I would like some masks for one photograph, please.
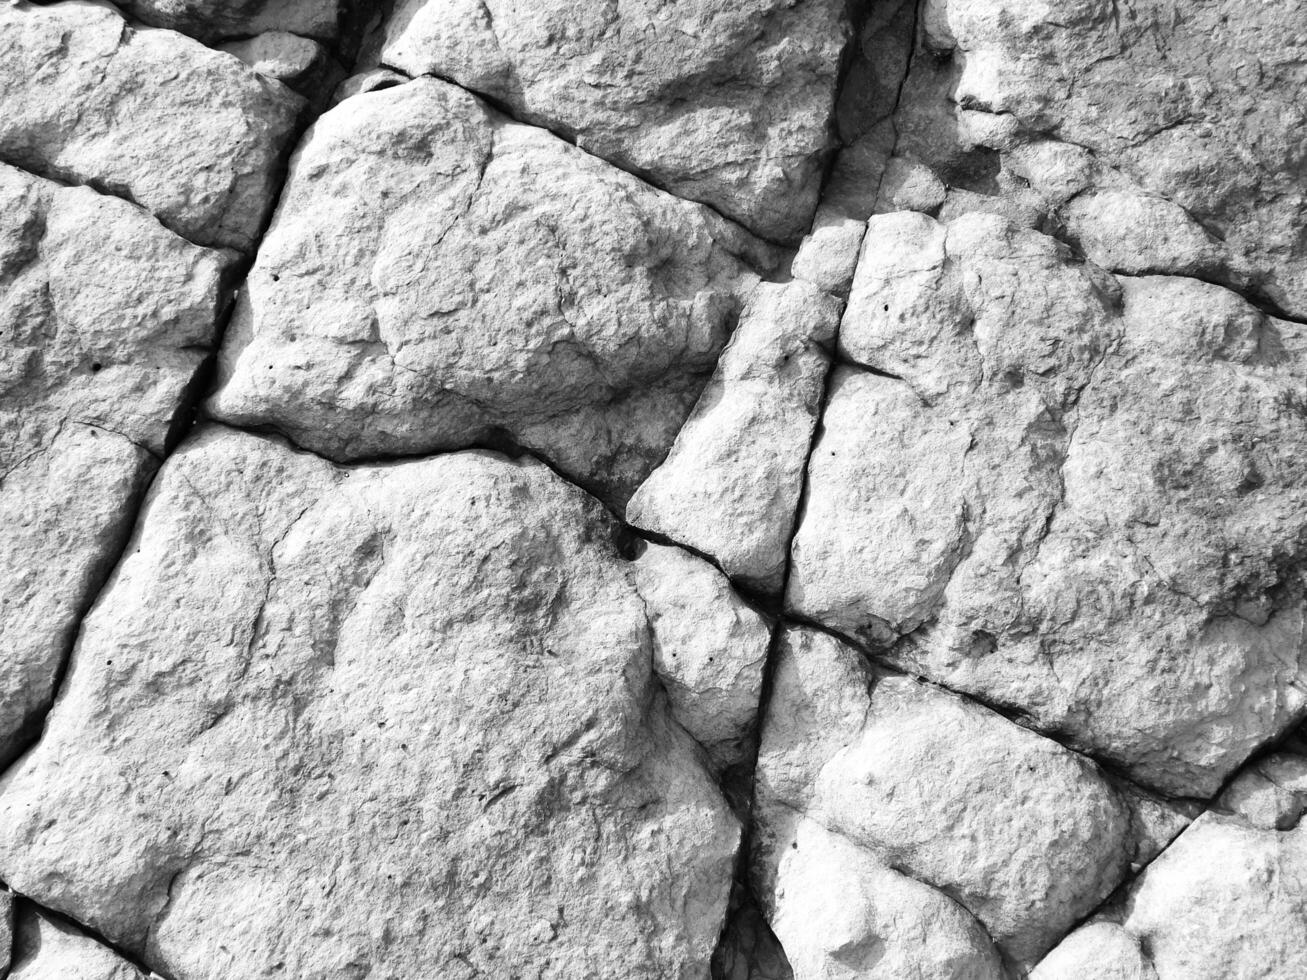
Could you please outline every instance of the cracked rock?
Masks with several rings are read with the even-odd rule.
[[[0,164],[0,472],[0,647],[0,761],[8,762],[35,733],[77,626],[119,553],[129,531],[136,501],[153,471],[197,369],[214,344],[223,297],[222,279],[231,257],[184,242],[134,206],[84,188],[66,188]]]
[[[809,499],[795,539],[787,607],[870,644],[908,669],[1020,712],[1027,722],[1120,765],[1141,781],[1173,795],[1209,796],[1257,747],[1290,728],[1304,712],[1304,602],[1299,567],[1307,533],[1307,418],[1302,411],[1304,327],[1267,317],[1221,287],[1167,276],[1113,279],[1044,235],[975,213],[946,224],[912,212],[873,218],[839,340],[842,352],[861,367],[838,368],[811,465]]]
[[[18,920],[12,968],[7,980],[147,980],[146,975],[114,952],[72,926],[24,906]]]
[[[731,577],[765,594],[779,594],[783,583],[788,548],[809,446],[817,420],[830,359],[825,349],[839,324],[840,301],[800,279],[786,284],[763,283],[749,298],[738,326],[713,375],[662,465],[655,470],[630,500],[625,514],[631,523],[712,556]]]
[[[838,977],[837,963],[854,970],[875,968],[877,951],[893,951],[875,976],[1000,977],[999,954],[1025,967],[1038,960],[1067,930],[1107,898],[1138,860],[1146,860],[1185,824],[1185,814],[1167,808],[1110,779],[1092,762],[971,702],[914,680],[873,669],[857,651],[828,635],[793,628],[781,637],[771,696],[764,718],[756,781],[754,870],[764,909],[800,977]],[[941,923],[939,944],[922,944],[920,936],[930,923]]]
[[[734,592],[725,576],[706,562],[678,548],[649,544],[634,566],[636,586],[644,602],[653,633],[653,667],[665,687],[674,718],[705,748],[717,772],[749,763],[754,749],[754,732],[770,633],[766,620]]]
[[[1032,974],[1033,980],[1067,980],[1094,977],[1152,980],[1187,980],[1198,976],[1236,979],[1296,977],[1307,971],[1307,831],[1302,827],[1287,831],[1254,827],[1239,818],[1208,813],[1198,819],[1142,874],[1105,920],[1084,926],[1061,943]],[[1110,963],[1118,972],[1105,972]]]
[[[1030,200],[1101,266],[1125,273],[1191,274],[1257,293],[1297,317],[1307,316],[1307,240],[1301,233],[1307,190],[1302,178],[1302,141],[1307,132],[1307,113],[1298,94],[1307,82],[1307,11],[1295,0],[1250,4],[1216,0],[1179,4],[1166,0],[1084,0],[1062,5],[996,0],[928,0],[923,5],[919,45],[896,117],[898,154],[930,165],[947,183],[985,195]]]
[[[220,4],[205,0],[120,0],[119,7],[144,23],[181,32],[210,44],[233,39],[243,39],[269,32],[282,32],[322,41],[331,41],[339,28],[339,8],[343,5],[337,0],[228,0]]]
[[[33,899],[84,922],[166,975],[193,980],[236,976],[358,977],[703,977],[722,926],[740,829],[652,678],[654,634],[630,568],[614,547],[616,524],[598,504],[541,465],[477,451],[397,464],[340,468],[271,440],[211,426],[170,458],[150,494],[129,553],[82,630],[68,682],[39,745],[8,774],[0,791],[0,876]]]
[[[711,372],[757,274],[746,259],[773,261],[771,250],[700,205],[672,198],[537,128],[512,122],[456,87],[430,78],[351,97],[318,120],[295,156],[285,194],[237,306],[220,364],[221,387],[210,405],[218,417],[236,424],[274,427],[305,447],[341,460],[459,448],[503,436],[538,452],[582,484],[620,506],[665,454]]]
[[[767,239],[796,242],[807,230],[817,203],[842,53],[849,31],[844,4],[838,0],[751,0],[734,4],[644,2],[593,6],[569,0],[541,0],[528,6],[495,0],[399,0],[385,28],[379,61],[413,75],[435,73],[506,105],[515,116],[562,133],[582,147],[681,196],[708,204]]]
[[[171,31],[130,26],[110,4],[75,0],[39,7],[21,0],[0,5],[0,149],[0,160],[63,182],[85,184],[140,204],[175,232],[200,245],[252,250],[273,202],[281,166],[304,102],[287,88],[251,70],[237,60]]]

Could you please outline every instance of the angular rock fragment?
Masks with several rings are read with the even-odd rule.
[[[619,506],[665,454],[710,373],[757,274],[740,255],[771,262],[772,251],[702,206],[672,198],[539,129],[510,122],[458,88],[432,78],[354,96],[320,118],[297,153],[284,196],[238,304],[221,362],[214,414],[235,424],[274,427],[306,447],[340,460],[464,447],[507,434]]]
[[[970,702],[914,680],[873,670],[856,650],[823,633],[792,628],[781,637],[771,697],[765,713],[756,781],[754,875],[763,905],[799,976],[836,976],[828,961],[868,970],[877,965],[876,950],[893,951],[875,976],[1003,976],[985,932],[1011,961],[1028,966],[1112,892],[1136,861],[1147,859],[1185,824],[1183,813],[1164,814],[1130,788],[1110,781],[1093,763]],[[939,923],[939,943],[922,943],[921,934],[931,922]],[[1144,810],[1156,829],[1145,830]]]
[[[145,975],[113,951],[72,926],[24,906],[18,923],[12,968],[7,980],[146,980]]]
[[[331,41],[339,28],[339,12],[342,5],[338,0],[228,0],[220,4],[205,0],[122,0],[118,5],[132,16],[149,25],[175,30],[211,44],[231,39],[243,39],[269,32],[283,32],[323,41]]]
[[[762,681],[771,633],[766,620],[734,592],[725,576],[706,562],[678,548],[650,544],[633,566],[636,584],[652,628],[654,670],[664,685],[674,718],[707,750],[717,772],[751,762]]]
[[[527,6],[495,0],[400,0],[386,26],[379,61],[413,75],[433,73],[503,103],[517,117],[558,131],[597,155],[643,175],[679,196],[705,202],[769,240],[795,241],[807,231],[817,202],[842,53],[850,27],[841,0],[748,0],[742,3],[612,4],[598,11],[572,0],[542,0]]]
[[[919,44],[895,119],[898,155],[927,164],[949,185],[984,195],[1030,201],[1101,266],[1127,273],[1198,275],[1261,295],[1296,317],[1307,316],[1307,240],[1301,233],[1307,188],[1302,179],[1301,144],[1307,132],[1307,111],[1298,95],[1307,83],[1307,11],[1295,0],[1250,4],[1216,0],[1179,4],[1166,0],[1136,0],[1123,5],[1096,0],[1056,6],[1005,0],[928,0],[921,11]]]
[[[0,680],[0,764],[8,763],[33,733],[48,706],[54,684],[80,618],[125,542],[140,494],[155,467],[197,369],[216,341],[217,321],[225,300],[222,280],[231,256],[186,243],[136,207],[85,188],[67,188],[0,165],[0,496]]]
[[[0,875],[25,894],[90,925],[162,973],[187,980],[274,975],[321,978],[482,976],[682,978],[704,977],[725,911],[740,830],[652,679],[653,632],[629,567],[615,548],[617,525],[598,504],[541,465],[477,451],[419,461],[343,469],[265,438],[212,427],[174,453],[156,481],[129,554],[83,628],[68,681],[41,741],[6,778],[0,793]]]
[[[1307,830],[1301,826],[1287,831],[1256,828],[1238,818],[1209,813],[1196,820],[1142,875],[1104,921],[1087,924],[1064,940],[1031,975],[1036,980],[1080,980],[1084,978],[1163,980],[1216,977],[1236,979],[1297,977],[1307,972]],[[1120,964],[1119,972],[1107,972],[1106,964]]]
[[[307,38],[280,31],[269,31],[253,37],[226,43],[220,49],[238,58],[257,73],[279,82],[308,99],[315,110],[323,108],[337,86],[344,79],[344,71],[324,45]]]
[[[874,372],[840,368],[811,464],[808,503],[794,542],[788,608],[876,646],[908,669],[1021,712],[1028,722],[1118,763],[1138,779],[1173,795],[1209,796],[1259,746],[1292,726],[1307,707],[1302,560],[1307,540],[1307,414],[1300,408],[1307,374],[1307,328],[1265,316],[1222,288],[1176,277],[1112,278],[1070,256],[1050,238],[977,213],[945,225],[923,215],[903,213],[874,218],[839,338],[844,355]]]
[[[198,244],[252,250],[271,206],[303,101],[288,89],[259,75],[231,57],[170,31],[130,27],[112,5],[78,0],[38,6],[20,0],[0,7],[0,161],[61,181],[88,185],[142,205],[176,233]]]
[[[731,577],[765,594],[781,592],[789,543],[813,431],[816,426],[829,363],[826,350],[838,326],[841,305],[837,299],[800,279],[786,284],[762,284],[749,298],[738,326],[709,383],[662,465],[642,485],[627,505],[627,519],[637,527],[653,531],[712,556]]]
[[[1220,807],[1239,816],[1253,827],[1264,830],[1288,830],[1298,825],[1307,810],[1307,757],[1295,752],[1279,751],[1247,767],[1224,791],[1218,801]]]

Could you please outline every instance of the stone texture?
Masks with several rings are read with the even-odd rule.
[[[662,465],[644,482],[627,505],[626,516],[631,523],[712,556],[731,577],[760,592],[778,595],[783,584],[788,548],[812,434],[816,426],[830,360],[826,350],[838,326],[841,303],[807,282],[798,279],[785,285],[764,283],[752,294],[716,370]]]
[[[342,4],[337,0],[230,0],[217,4],[209,0],[122,0],[119,6],[135,18],[149,25],[175,30],[211,44],[230,39],[243,39],[269,32],[284,32],[324,41],[331,41],[337,34]]]
[[[1166,0],[1080,0],[1072,4],[1026,3],[1013,0],[925,0],[920,17],[920,41],[895,119],[898,156],[928,164],[949,184],[989,196],[1026,198],[1101,265],[1121,272],[1198,275],[1252,291],[1298,317],[1307,316],[1307,240],[1301,232],[1307,192],[1302,176],[1302,141],[1307,131],[1307,112],[1297,95],[1307,81],[1307,11],[1294,0],[1249,4],[1218,0],[1179,4]]]
[[[399,0],[386,26],[379,61],[413,75],[433,73],[506,104],[515,116],[560,132],[591,152],[648,177],[679,196],[704,202],[773,241],[797,241],[807,230],[816,207],[841,55],[850,29],[841,0],[752,0],[731,4],[710,2],[605,4],[599,10],[570,0],[544,0],[527,6],[495,0]]]
[[[211,403],[216,416],[236,424],[274,427],[305,447],[342,460],[386,454],[414,454],[484,442],[501,433],[542,454],[578,481],[620,505],[665,454],[710,373],[757,275],[739,255],[770,259],[772,252],[704,207],[670,197],[539,129],[510,122],[459,89],[431,78],[352,97],[319,119],[296,155],[285,194],[239,301],[220,364],[222,387]]]
[[[1221,795],[1218,802],[1220,807],[1239,816],[1252,826],[1264,830],[1288,830],[1298,825],[1307,808],[1307,757],[1295,752],[1280,751],[1260,760],[1243,770]]]
[[[751,763],[756,744],[754,739],[764,666],[772,633],[766,620],[734,592],[725,576],[706,562],[678,548],[650,544],[634,564],[636,586],[645,606],[653,637],[653,669],[664,685],[673,716],[706,750],[717,773]]]
[[[141,491],[154,470],[197,369],[216,341],[217,319],[224,304],[222,278],[230,257],[185,243],[136,207],[85,188],[67,188],[0,165],[0,472],[0,649],[0,762],[8,762],[35,733],[80,620],[125,542]]]
[[[7,776],[0,791],[0,875],[27,896],[89,924],[171,977],[355,976],[703,977],[724,915],[740,829],[652,679],[653,631],[607,512],[542,466],[476,451],[409,463],[342,469],[271,440],[212,427],[176,452],[153,487],[130,552],[83,628],[68,682],[40,744]]]
[[[918,681],[876,671],[852,648],[823,633],[792,629],[782,634],[763,726],[755,788],[755,865],[760,899],[799,976],[836,976],[835,961],[853,969],[874,967],[876,950],[894,950],[875,976],[1002,976],[986,933],[1013,962],[1028,966],[1112,892],[1138,860],[1146,860],[1185,824],[1184,814],[1172,812],[1161,837],[1145,826],[1158,817],[1154,804],[1106,777],[1092,762],[985,709]],[[921,933],[929,923],[941,923],[939,943],[922,944]]]
[[[873,217],[839,340],[844,356],[872,370],[839,368],[811,465],[809,499],[794,542],[787,608],[859,638],[911,670],[1019,711],[1027,722],[1110,760],[1146,783],[1171,794],[1208,796],[1260,745],[1291,727],[1304,711],[1304,627],[1300,560],[1307,537],[1306,424],[1301,407],[1307,332],[1298,324],[1271,319],[1220,287],[1181,278],[1114,278],[1074,259],[1052,238],[976,213],[946,224],[916,213]]]
[[[1125,895],[1113,916],[1119,924],[1094,923],[1074,932],[1033,973],[1035,980],[1094,977],[1182,980],[1195,977],[1219,977],[1234,980],[1295,977],[1307,970],[1307,838],[1302,827],[1287,832],[1256,828],[1236,818],[1209,813],[1199,818],[1151,865]],[[1108,962],[1120,962],[1121,972],[1102,972]]]
[[[12,969],[7,980],[146,980],[146,975],[111,950],[70,925],[47,916],[26,906],[19,920]]]
[[[0,5],[0,141],[0,160],[60,181],[88,185],[139,203],[180,235],[198,244],[252,250],[272,205],[280,170],[303,103],[299,97],[228,56],[170,31],[129,26],[112,5],[77,0],[38,7],[20,0]]]
[[[0,20],[0,978],[115,980],[1300,980],[1307,975],[1307,158],[1307,9],[1291,0],[1030,0],[635,0],[586,6],[561,0],[120,0],[8,0]]]

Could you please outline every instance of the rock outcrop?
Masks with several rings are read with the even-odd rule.
[[[0,979],[170,980],[1301,980],[1307,973],[1307,228],[1307,7],[1290,0],[855,0],[508,2],[504,0],[6,0],[0,3]]]

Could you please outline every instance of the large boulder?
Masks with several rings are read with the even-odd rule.
[[[140,494],[166,448],[198,368],[215,345],[229,255],[188,244],[138,208],[85,188],[67,188],[0,164],[0,486],[0,763],[8,763],[36,733],[80,620],[125,544]]]
[[[350,98],[318,120],[297,152],[282,201],[241,296],[220,362],[221,387],[210,404],[215,415],[234,424],[273,427],[303,446],[339,460],[427,452],[484,443],[501,435],[537,451],[582,484],[620,505],[664,455],[710,374],[757,273],[740,255],[771,262],[772,251],[706,208],[664,194],[535,127],[514,123],[453,85],[428,78]]]
[[[386,25],[379,60],[414,75],[434,73],[506,105],[515,116],[559,132],[587,150],[648,178],[679,196],[707,203],[768,239],[793,242],[807,232],[818,198],[841,60],[849,29],[844,0],[749,0],[728,4],[698,0],[670,5],[652,0],[605,5],[601,12],[575,0],[542,0],[529,4],[489,0],[400,0]]]
[[[39,744],[6,776],[0,791],[0,876],[24,894],[75,917],[176,980],[284,975],[317,978],[475,976],[693,978],[704,977],[725,913],[740,831],[694,743],[676,723],[653,673],[654,631],[631,569],[616,547],[617,527],[602,506],[540,465],[476,451],[405,463],[341,468],[268,439],[211,426],[172,455],[155,483],[129,552],[83,629],[66,686]]]
[[[303,99],[233,58],[172,31],[130,26],[110,4],[79,0],[40,6],[21,0],[0,6],[0,160],[56,180],[86,185],[131,200],[155,214],[168,227],[194,243],[253,251],[271,207],[303,104]]]
[[[1222,287],[1173,277],[1114,278],[1075,258],[1053,239],[991,215],[969,214],[949,223],[908,212],[874,217],[840,336],[840,349],[857,365],[838,369],[810,471],[809,496],[794,543],[787,607],[866,643],[906,668],[1016,711],[1028,722],[1124,767],[1138,779],[1173,795],[1210,796],[1253,751],[1294,724],[1307,706],[1307,625],[1298,567],[1307,546],[1307,422],[1300,406],[1307,373],[1307,328],[1265,316]]]

